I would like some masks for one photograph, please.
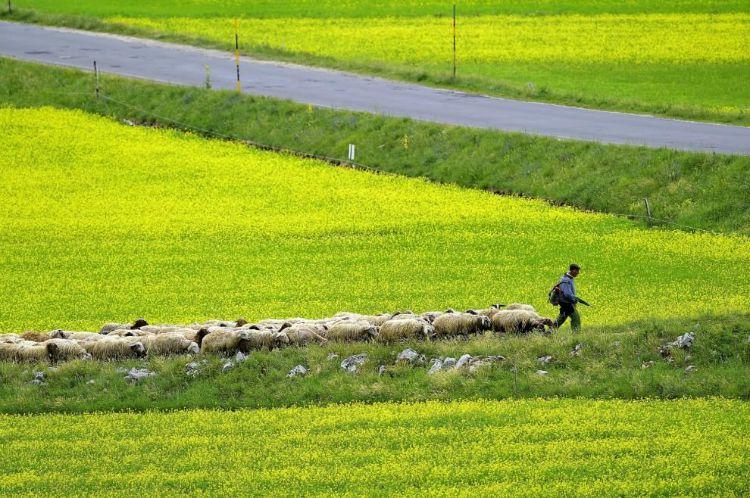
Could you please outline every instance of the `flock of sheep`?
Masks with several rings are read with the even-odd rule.
[[[453,310],[415,314],[410,311],[369,315],[345,312],[329,318],[319,319],[269,319],[251,324],[242,319],[235,321],[213,321],[185,326],[169,325],[150,325],[142,318],[131,324],[108,323],[98,332],[80,332],[59,330],[0,335],[0,361],[49,361],[53,363],[77,359],[113,360],[143,357],[147,355],[170,355],[206,353],[228,354],[311,344],[323,344],[329,341],[374,341],[386,343],[417,339],[430,340],[474,334],[489,330],[501,333],[526,333],[554,326],[552,321],[539,315],[532,306],[525,304],[493,305],[487,308],[457,312]]]

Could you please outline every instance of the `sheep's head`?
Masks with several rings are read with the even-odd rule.
[[[446,309],[444,313],[455,313],[455,310],[453,308],[450,308]]]
[[[200,348],[198,344],[194,341],[193,343],[192,340],[187,348],[187,353],[192,354],[197,354],[200,352]]]
[[[197,343],[199,347],[202,343],[204,337],[209,333],[207,329],[205,328],[201,328],[196,334],[196,343]]]
[[[471,315],[477,315],[480,313],[477,310],[473,309],[469,309],[464,312]]]
[[[138,358],[146,356],[146,350],[145,346],[141,343],[140,342],[136,342],[131,345],[130,344],[130,348]]]
[[[426,325],[425,325],[423,330],[425,335],[428,340],[430,340],[434,339],[436,335],[434,326],[428,324]]]
[[[375,326],[370,326],[365,331],[368,337],[372,339],[376,338],[379,334],[379,327]]]
[[[288,335],[284,332],[277,332],[273,334],[273,337],[274,343],[278,346],[288,345],[290,343],[290,339]]]
[[[56,329],[50,333],[50,338],[59,338],[64,339],[68,338],[69,334],[60,329]]]
[[[59,347],[57,344],[53,343],[47,343],[46,347],[48,359],[53,363],[56,362],[59,354]]]
[[[148,325],[148,323],[145,319],[141,318],[137,319],[136,319],[131,327],[134,330],[139,329],[144,326]]]
[[[247,324],[248,322],[243,318],[241,317],[237,319],[236,324],[237,327],[241,327]]]
[[[491,328],[491,321],[490,317],[486,316],[481,316],[480,323],[480,329],[483,330],[487,330]]]

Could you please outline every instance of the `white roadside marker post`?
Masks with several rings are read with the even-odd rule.
[[[348,160],[353,162],[355,160],[355,156],[356,148],[354,144],[349,144],[348,155]]]

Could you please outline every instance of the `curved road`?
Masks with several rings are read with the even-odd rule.
[[[240,64],[244,92],[308,103],[318,106],[354,110],[441,123],[618,144],[632,144],[688,150],[750,155],[750,127],[744,127],[694,122],[506,99],[433,88],[341,72],[283,63],[258,61],[243,56]],[[212,85],[216,88],[234,89],[235,68],[232,55],[228,53],[123,36],[5,22],[0,22],[0,54],[18,59],[90,70],[94,59],[103,72],[182,85],[202,86],[205,75],[204,64],[211,67]]]

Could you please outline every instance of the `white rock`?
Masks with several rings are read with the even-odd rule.
[[[146,369],[142,369],[132,368],[124,378],[127,381],[135,383],[143,379],[156,375],[155,373],[150,371]]]
[[[307,374],[308,373],[308,369],[304,366],[300,364],[291,369],[287,375],[287,377],[291,378],[292,377],[303,376]]]
[[[544,370],[538,370],[537,369],[536,374],[540,376],[544,376],[548,375],[548,372]]]
[[[432,361],[432,363],[431,367],[428,371],[428,375],[432,375],[436,373],[441,370],[443,366],[443,362],[441,359],[437,358]]]
[[[455,365],[455,369],[459,369],[465,366],[471,361],[472,357],[472,356],[468,354],[463,354],[459,359]]]
[[[417,352],[411,349],[404,349],[397,357],[396,362],[399,363],[422,364],[426,361],[425,357]]]
[[[335,353],[329,353],[327,356],[327,360],[330,361],[339,358],[339,355]]]
[[[456,358],[448,357],[443,360],[442,365],[442,370],[449,370],[455,368],[457,362]]]
[[[697,370],[697,367],[693,365],[690,365],[685,368],[685,372],[688,373],[693,372]]]
[[[544,355],[537,358],[538,362],[544,365],[544,364],[548,364],[554,359],[552,355]]]
[[[233,361],[229,360],[225,362],[222,367],[222,372],[224,373],[234,368],[235,365]]]
[[[363,365],[367,358],[366,352],[361,354],[348,357],[341,362],[340,367],[344,370],[350,373],[354,373],[357,372],[360,366]]]

